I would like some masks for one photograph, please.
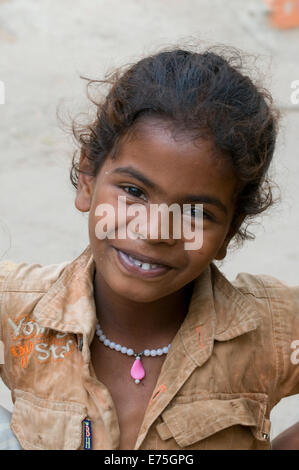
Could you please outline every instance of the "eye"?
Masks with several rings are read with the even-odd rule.
[[[203,215],[204,217],[205,212],[202,212],[203,211],[202,210],[195,207],[196,206],[191,206],[191,216],[194,217],[199,217],[201,213],[203,213]]]
[[[214,220],[208,213],[204,212],[203,213],[203,217],[207,219],[208,220],[213,221]]]
[[[144,192],[140,189],[138,187],[132,186],[120,186],[124,191],[133,196],[139,198],[141,198],[142,194],[144,197]]]
[[[184,212],[188,214],[186,215],[190,215],[192,218],[199,217],[202,213],[203,218],[208,220],[213,221],[213,218],[205,211],[200,208],[198,208],[194,205],[191,205],[190,210],[189,209]]]

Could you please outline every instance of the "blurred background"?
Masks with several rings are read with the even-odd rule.
[[[230,250],[225,260],[218,266],[231,281],[240,271],[256,274],[270,274],[292,285],[299,285],[298,207],[299,185],[299,93],[295,96],[296,81],[299,77],[299,1],[224,0],[0,0],[0,95],[0,165],[0,261],[8,259],[18,262],[49,264],[71,260],[78,256],[88,244],[87,214],[78,213],[74,205],[75,192],[68,178],[71,158],[76,146],[70,134],[62,130],[56,115],[58,106],[66,122],[70,123],[70,118],[90,110],[90,104],[86,96],[86,81],[80,79],[80,75],[99,79],[116,67],[136,61],[142,56],[172,45],[199,44],[203,47],[215,44],[231,45],[258,57],[255,63],[265,86],[269,88],[282,113],[281,130],[273,164],[270,173],[280,188],[282,202],[256,221],[249,230],[256,235],[255,241],[248,241],[240,250]],[[271,412],[271,438],[299,420],[299,394],[282,400]],[[0,405],[13,409],[9,390],[0,383]]]

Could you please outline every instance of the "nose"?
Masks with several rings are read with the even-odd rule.
[[[139,219],[135,227],[129,223],[127,227],[128,236],[132,235],[132,238],[140,238],[146,240],[149,244],[165,243],[169,245],[175,245],[178,239],[181,239],[181,214],[177,212],[174,213],[166,206],[160,205],[160,209],[150,208],[146,213],[146,217]]]

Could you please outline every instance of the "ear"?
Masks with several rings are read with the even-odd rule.
[[[94,177],[85,173],[90,173],[90,167],[88,163],[88,160],[83,149],[81,151],[79,166],[80,171],[78,175],[78,183],[77,192],[75,200],[75,206],[79,211],[83,212],[87,212],[90,210],[92,198],[94,187]]]
[[[247,215],[241,214],[240,214],[236,221],[234,225],[234,228],[230,227],[230,229],[222,245],[218,251],[214,259],[219,260],[223,260],[226,256],[227,252],[227,248],[231,240],[237,232],[238,231],[246,216]]]

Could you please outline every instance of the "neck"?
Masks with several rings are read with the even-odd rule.
[[[192,292],[193,283],[189,284],[180,290],[172,294],[152,302],[142,303],[119,296],[113,291],[110,288],[98,272],[95,272],[94,283],[94,294],[97,316],[103,331],[107,338],[121,343],[125,346],[134,346],[140,349],[147,345],[152,348],[167,345],[173,338],[177,332],[188,312],[189,304]]]

